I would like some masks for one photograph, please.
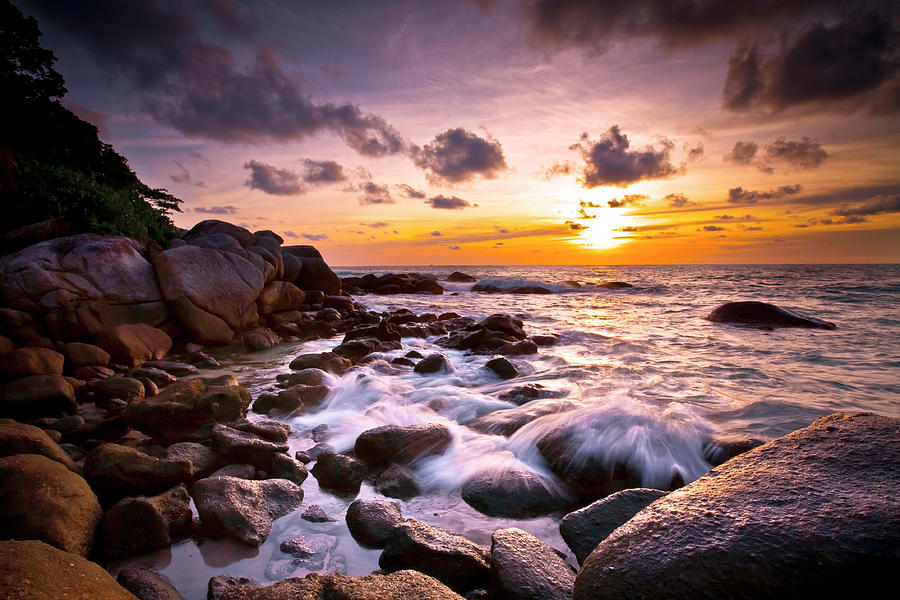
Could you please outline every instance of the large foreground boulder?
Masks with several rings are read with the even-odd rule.
[[[61,598],[72,600],[102,599],[107,600],[137,600],[135,596],[119,585],[108,572],[98,565],[76,554],[63,551],[39,541],[0,541],[0,563],[3,567],[0,571],[0,592],[5,598],[27,600],[57,600]]]
[[[202,343],[227,343],[234,338],[235,333],[251,328],[259,320],[256,301],[265,283],[264,274],[253,262],[236,253],[190,245],[186,245],[162,252],[154,259],[163,294],[183,327],[194,339]]]
[[[900,485],[900,420],[869,414],[836,414],[732,459],[691,484],[653,503],[608,537],[590,554],[576,580],[574,600],[649,598],[810,598],[874,596],[896,586],[895,574],[900,563],[900,505],[896,496]]]
[[[88,555],[92,547],[96,528],[103,514],[96,496],[83,478],[75,474],[61,464],[42,455],[18,454],[0,459],[0,539],[38,539],[68,552],[84,556]],[[7,570],[5,565],[0,571]]]
[[[775,327],[787,327],[818,328],[831,330],[836,329],[836,324],[811,317],[806,317],[772,304],[757,301],[727,302],[713,310],[705,319],[715,322],[738,323],[751,325]]]

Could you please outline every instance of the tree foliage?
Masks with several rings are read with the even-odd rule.
[[[0,230],[7,231],[26,224],[54,217],[66,217],[77,231],[119,234],[166,244],[176,233],[169,215],[171,211],[179,211],[180,200],[160,188],[151,188],[140,181],[120,154],[99,139],[96,127],[82,120],[58,102],[66,91],[63,77],[54,70],[55,55],[39,45],[40,32],[35,18],[27,18],[7,0],[0,0],[0,150],[0,159],[12,164],[3,165],[7,171],[16,171],[10,181],[0,182],[0,200],[6,214]]]

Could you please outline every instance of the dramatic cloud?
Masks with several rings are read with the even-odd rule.
[[[753,142],[737,141],[731,152],[727,154],[723,157],[725,161],[743,165],[748,165],[752,164],[756,157],[759,148],[757,144]]]
[[[435,184],[451,184],[469,181],[478,176],[488,179],[496,178],[500,173],[508,168],[500,143],[490,136],[483,138],[462,128],[448,130],[440,134],[430,143],[421,148],[415,147],[409,152],[416,166],[426,171],[429,181]]]
[[[811,169],[819,167],[828,157],[828,153],[819,143],[811,141],[808,137],[804,136],[799,140],[791,140],[781,137],[766,147],[765,161],[777,161],[786,163],[795,169]]]
[[[442,195],[438,195],[430,198],[424,202],[436,209],[459,210],[472,206],[469,202],[454,196],[447,197]]]
[[[676,208],[680,208],[694,204],[684,193],[671,193],[664,196],[663,200],[667,202],[669,207]]]
[[[832,215],[848,217],[855,216],[869,216],[881,214],[900,212],[900,195],[880,195],[872,198],[863,204],[855,207],[850,207],[845,205],[840,208],[830,211]]]
[[[377,115],[365,114],[354,104],[315,103],[301,86],[300,77],[285,71],[271,52],[262,50],[248,63],[242,65],[226,47],[206,41],[198,21],[211,17],[223,32],[237,38],[251,38],[258,27],[251,8],[242,11],[233,0],[210,0],[192,5],[111,0],[96,0],[86,4],[51,0],[38,7],[40,18],[51,21],[72,36],[100,66],[115,76],[126,78],[144,98],[143,109],[158,122],[173,127],[187,136],[230,142],[247,143],[299,140],[324,130],[339,135],[347,145],[366,156],[380,156],[407,152],[407,143],[394,128]]]
[[[305,192],[305,189],[296,173],[286,169],[279,169],[269,164],[254,160],[244,163],[244,168],[252,171],[249,178],[244,184],[252,189],[256,189],[272,195],[299,195]]]
[[[640,206],[640,202],[646,201],[650,197],[640,194],[629,194],[624,196],[620,199],[610,199],[607,203],[610,208],[617,208],[629,205],[636,206]]]
[[[891,96],[889,89],[900,83],[900,72],[895,53],[898,30],[891,17],[873,12],[827,25],[820,22],[802,29],[782,46],[777,54],[764,55],[756,46],[736,48],[729,61],[729,67],[723,94],[725,106],[733,110],[764,108],[776,111],[798,105],[811,104],[836,104],[857,107],[866,103],[879,112],[893,112],[900,109],[900,100],[895,93]],[[758,3],[768,7],[770,3]]]
[[[425,199],[427,195],[424,191],[418,190],[407,184],[399,184],[397,187],[405,197],[412,199]]]
[[[363,183],[356,189],[363,194],[359,197],[359,205],[390,204],[396,203],[389,191],[388,185],[377,184],[371,181]]]
[[[674,144],[663,140],[661,149],[657,150],[650,145],[641,150],[629,150],[630,142],[627,136],[621,132],[618,125],[614,125],[596,141],[592,141],[587,133],[583,133],[580,142],[569,148],[579,153],[585,162],[583,173],[579,181],[584,187],[589,189],[603,185],[625,187],[638,181],[649,179],[664,179],[683,172],[683,168],[676,168],[670,161],[670,154]]]
[[[729,189],[728,202],[734,204],[750,204],[757,203],[762,200],[778,199],[799,193],[804,188],[798,184],[796,185],[787,185],[765,192],[745,190],[741,187],[738,187]]]
[[[342,165],[332,160],[325,160],[303,159],[303,163],[305,170],[302,178],[305,183],[316,185],[335,183],[347,180],[347,177],[344,173]]]
[[[237,213],[237,208],[231,205],[224,205],[226,206],[198,207],[193,208],[194,212],[210,214],[221,215],[229,215]]]

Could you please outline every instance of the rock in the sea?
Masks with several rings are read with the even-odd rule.
[[[302,290],[319,290],[327,296],[339,295],[341,288],[341,281],[321,257],[312,257],[300,256],[293,250],[296,246],[282,247],[282,252],[286,254],[292,254],[298,258],[302,266],[294,283]]]
[[[460,272],[456,271],[447,276],[446,281],[451,282],[476,282],[477,278],[467,274]]]
[[[154,261],[163,294],[182,326],[194,339],[203,343],[226,343],[232,340],[236,332],[251,328],[258,320],[256,301],[265,283],[263,271],[253,263],[249,254],[245,256],[232,252],[187,245],[168,250],[157,255]]]
[[[412,471],[403,465],[393,464],[386,469],[376,477],[376,488],[383,496],[407,500],[419,495],[420,491]]]
[[[21,419],[29,419],[50,416],[59,417],[76,412],[75,391],[70,382],[61,375],[35,375],[14,380],[0,387],[0,414]]]
[[[538,418],[546,415],[564,412],[577,408],[576,404],[566,401],[550,399],[532,401],[520,407],[495,411],[466,423],[466,426],[480,432],[501,435],[508,437],[525,425]]]
[[[571,600],[575,578],[573,570],[558,554],[543,541],[517,527],[496,530],[492,536],[491,559],[491,597],[512,600]]]
[[[386,540],[384,550],[379,559],[379,565],[384,569],[391,571],[406,569],[414,569],[437,579],[458,593],[465,593],[474,589],[487,587],[490,576],[490,550],[458,535],[413,519],[408,519],[393,528]]]
[[[322,488],[340,491],[358,491],[362,481],[368,473],[365,465],[352,457],[326,450],[317,455],[316,463],[310,471]]]
[[[274,313],[292,310],[302,307],[306,301],[305,293],[301,290],[291,283],[283,281],[273,281],[265,286],[259,296],[257,303],[261,314],[268,315]]]
[[[485,367],[492,371],[503,380],[511,379],[517,376],[520,373],[513,363],[503,356],[496,356],[486,362]]]
[[[303,578],[289,578],[270,586],[250,586],[248,581],[233,577],[220,576],[210,579],[208,599],[213,600],[280,600],[288,598],[296,600],[463,600],[462,597],[435,579],[417,571],[406,570],[386,574],[376,573],[362,577],[349,577],[339,574],[320,575],[315,572]]]
[[[184,485],[179,485],[163,493],[153,497],[141,496],[124,498],[111,507],[104,515],[101,525],[103,548],[109,558],[120,558],[142,554],[158,549],[168,547],[175,540],[187,534],[190,530],[192,514],[190,507],[191,498]]]
[[[326,522],[333,522],[337,520],[328,515],[321,506],[314,504],[308,507],[301,515],[301,518],[307,521],[319,523]]]
[[[140,600],[184,600],[175,587],[156,573],[147,569],[135,568],[127,568],[119,571],[116,581],[124,588],[136,596]]]
[[[85,476],[94,490],[104,503],[112,502],[128,496],[158,493],[190,480],[193,473],[193,467],[191,461],[161,459],[151,456],[133,448],[117,444],[108,443],[100,445],[88,454],[84,466]]]
[[[209,385],[201,378],[179,380],[164,389],[157,395],[149,398],[137,399],[129,404],[122,414],[123,420],[145,433],[166,443],[200,440],[210,436],[214,423],[228,423],[244,416],[251,400],[249,392],[239,385]]]
[[[191,493],[204,527],[207,531],[218,534],[226,534],[247,545],[258,546],[269,536],[274,520],[291,512],[301,504],[303,496],[302,488],[291,482],[283,479],[271,479],[260,481],[252,481],[231,477],[212,477],[198,481],[191,487]]]
[[[287,452],[288,448],[287,443],[270,441],[255,433],[237,430],[222,424],[216,424],[213,428],[211,436],[212,448],[226,461],[251,464],[260,469],[271,463],[274,454]]]
[[[387,425],[364,431],[356,440],[354,450],[356,456],[365,463],[376,466],[384,466],[391,463],[408,464],[422,457],[442,454],[450,444],[452,439],[449,430],[444,425],[430,423],[429,424],[405,426]]]
[[[285,454],[275,454],[272,458],[270,463],[264,468],[269,478],[286,479],[300,485],[305,481],[309,474],[305,464]]]
[[[616,529],[652,503],[668,493],[664,491],[646,488],[634,488],[618,492],[564,516],[560,523],[560,533],[577,558],[579,564],[583,563],[597,545],[605,539]]]
[[[900,483],[900,420],[868,414],[835,414],[730,460],[699,479],[650,505],[604,540],[587,559],[576,579],[574,600],[648,598],[832,598],[884,593],[895,586],[900,544],[900,515],[896,493]]]
[[[567,505],[570,501],[565,492],[552,483],[544,481],[529,471],[508,469],[498,472],[488,471],[477,476],[464,485],[461,493],[464,501],[483,514],[496,517],[527,518],[558,511]]]
[[[20,600],[56,600],[64,598],[74,600],[102,599],[107,600],[137,600],[135,596],[118,584],[105,569],[77,554],[63,551],[39,541],[30,540],[26,541],[0,541],[0,563],[3,567],[0,571],[0,590],[6,598]]]
[[[519,406],[523,405],[534,400],[549,398],[558,398],[566,396],[566,392],[547,389],[542,384],[526,384],[514,388],[497,396],[501,400],[510,402]]]
[[[327,372],[340,375],[352,366],[352,362],[331,352],[325,352],[317,354],[304,354],[297,357],[289,364],[290,368],[298,371],[313,368]]]
[[[725,303],[713,310],[705,319],[715,322],[727,322],[761,326],[782,327],[818,328],[831,330],[836,329],[836,324],[811,317],[806,317],[772,304],[755,301]]]
[[[387,538],[395,526],[403,521],[400,506],[397,502],[373,499],[358,499],[351,503],[347,511],[346,520],[350,532],[359,543],[375,548],[383,548]]]
[[[95,494],[85,480],[61,464],[45,456],[32,454],[19,454],[0,458],[0,539],[29,539],[40,540],[66,551],[86,557],[93,546],[95,530],[101,519],[103,512]],[[0,578],[7,567],[4,562],[0,572]]]
[[[80,470],[75,464],[71,458],[43,429],[30,425],[20,423],[10,419],[0,419],[0,457],[22,454],[33,454],[42,455],[61,464],[74,473],[80,474]]]
[[[618,281],[605,281],[605,282],[596,283],[596,287],[606,289],[623,289],[635,287],[633,285],[626,282]]]
[[[440,373],[444,374],[453,372],[453,366],[443,353],[434,353],[420,360],[414,367],[414,372],[421,374],[425,374]]]

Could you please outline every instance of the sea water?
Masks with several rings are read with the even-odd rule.
[[[715,266],[512,266],[358,267],[334,269],[341,277],[413,271],[441,278],[460,270],[497,289],[541,285],[549,294],[473,293],[473,283],[443,283],[445,295],[362,295],[355,299],[370,311],[382,312],[405,308],[418,314],[453,312],[478,319],[502,311],[522,320],[527,334],[552,334],[559,341],[531,356],[511,357],[522,375],[503,382],[483,366],[490,357],[441,348],[434,339],[403,338],[403,348],[330,380],[331,392],[317,411],[283,419],[292,427],[291,452],[312,447],[311,428],[326,423],[332,435],[327,442],[338,451],[351,450],[359,433],[385,424],[441,423],[450,429],[453,440],[446,453],[419,461],[412,468],[423,495],[401,503],[403,514],[462,534],[488,546],[492,530],[513,525],[533,533],[573,559],[558,531],[558,515],[525,520],[484,517],[461,500],[460,487],[477,474],[507,469],[530,470],[549,488],[565,491],[535,446],[548,432],[563,428],[578,435],[577,459],[628,465],[646,487],[666,487],[675,472],[688,483],[711,468],[704,450],[711,440],[773,439],[836,411],[871,411],[900,418],[900,265]],[[381,497],[367,482],[357,496],[335,495],[319,489],[312,475],[303,484],[305,499],[299,510],[277,521],[268,540],[258,550],[225,540],[185,540],[165,550],[126,561],[119,566],[148,566],[168,577],[188,600],[205,597],[207,580],[215,574],[246,576],[261,585],[311,572],[363,575],[377,569],[379,551],[360,547],[349,535],[343,518],[353,497]],[[266,352],[217,356],[253,395],[275,389],[275,379],[299,353],[327,351],[341,342],[337,339],[283,344]],[[498,397],[516,386],[538,383],[562,398],[539,401],[563,408],[536,418],[508,438],[476,432],[465,424],[495,411],[515,408]],[[721,303],[742,300],[763,301],[837,324],[837,329],[764,329],[708,322],[704,317]],[[388,362],[412,350],[444,353],[455,367],[453,373],[422,376]],[[277,548],[282,540],[302,534],[320,552],[310,560],[297,562]],[[338,520],[330,523],[308,523],[299,514],[314,503]],[[626,281],[635,287],[610,290],[596,285],[611,281]]]

